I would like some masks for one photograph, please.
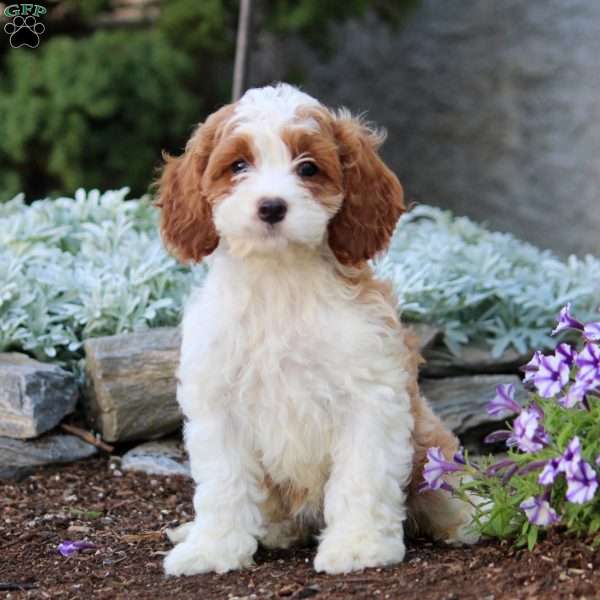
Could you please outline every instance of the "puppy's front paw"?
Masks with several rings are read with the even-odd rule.
[[[164,570],[167,575],[192,575],[210,572],[223,573],[244,568],[253,564],[253,556],[257,547],[257,542],[251,535],[241,535],[232,540],[233,536],[229,536],[224,544],[209,544],[205,542],[197,542],[189,539],[180,543],[169,552],[164,561]]]
[[[405,558],[405,546],[403,541],[402,534],[395,534],[388,537],[369,532],[363,534],[353,533],[348,535],[338,534],[327,534],[320,544],[314,563],[315,571],[331,574],[346,573],[371,567],[379,567],[399,563]]]

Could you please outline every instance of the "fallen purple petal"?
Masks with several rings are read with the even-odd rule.
[[[530,497],[520,504],[520,508],[524,511],[530,523],[539,526],[545,527],[551,525],[559,520],[559,518],[556,512],[550,505],[548,501],[542,498]]]
[[[96,545],[90,542],[82,541],[73,541],[65,540],[58,545],[57,549],[60,554],[65,557],[69,557],[79,551],[87,549],[92,549],[96,548]]]
[[[552,336],[559,332],[568,329],[572,329],[583,330],[584,326],[581,322],[573,318],[571,314],[571,303],[569,303],[560,310],[559,316],[557,320],[557,324],[556,328],[552,332]]]
[[[521,406],[514,400],[515,388],[514,384],[502,384],[497,386],[495,397],[487,404],[487,412],[492,416],[500,417],[521,412]]]

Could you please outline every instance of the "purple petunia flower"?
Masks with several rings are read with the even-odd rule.
[[[545,486],[550,485],[554,482],[560,471],[559,464],[560,466],[561,457],[555,458],[547,462],[544,468],[540,474],[538,479],[538,483]]]
[[[584,326],[581,322],[573,318],[570,312],[571,310],[571,303],[569,303],[560,310],[559,316],[557,322],[557,326],[552,332],[552,336],[559,332],[568,329],[572,329],[583,330]]]
[[[499,417],[521,412],[521,406],[514,400],[515,388],[514,384],[501,384],[496,387],[496,395],[486,406],[488,414]]]
[[[530,523],[539,526],[548,526],[560,520],[556,512],[550,505],[546,499],[538,497],[530,497],[520,504],[520,508],[524,511]]]
[[[519,416],[513,421],[513,432],[507,440],[507,446],[516,446],[523,452],[529,453],[541,450],[549,441],[548,435],[540,424],[540,412],[533,410],[523,410]]]
[[[464,465],[447,461],[439,447],[428,448],[427,455],[428,462],[424,465],[423,475],[425,482],[423,489],[433,490],[451,487],[443,481],[443,477],[450,473],[464,470]]]
[[[563,342],[556,347],[555,352],[555,356],[559,358],[563,362],[570,368],[573,366],[577,357],[577,353],[573,347],[567,343]]]
[[[90,542],[82,541],[73,541],[65,540],[58,545],[57,549],[60,554],[65,557],[69,557],[81,550],[88,549],[92,549],[96,548],[95,544]]]
[[[563,387],[568,383],[570,374],[569,366],[559,357],[554,356],[542,356],[540,360],[540,365],[538,370],[533,379],[533,382],[540,396],[546,398],[550,398],[559,394]]]
[[[566,496],[568,501],[577,504],[583,504],[590,501],[594,496],[598,488],[598,481],[596,473],[592,467],[585,460],[581,460],[574,464],[567,473],[567,480],[568,486]]]
[[[565,395],[558,399],[559,404],[566,408],[572,408],[578,404],[584,404],[587,394],[594,390],[594,388],[600,385],[600,380],[596,382],[596,378],[582,379],[578,372],[575,382],[570,386]]]
[[[535,351],[530,361],[526,364],[520,368],[525,374],[523,379],[523,383],[526,383],[532,381],[539,368],[542,355],[541,351]]]
[[[583,332],[585,339],[589,341],[593,341],[597,342],[600,341],[600,322],[594,322],[585,324]]]
[[[561,456],[559,460],[558,471],[568,474],[577,464],[582,461],[581,448],[581,443],[579,437],[574,436]]]
[[[578,376],[581,380],[596,379],[600,379],[600,346],[592,343],[587,343],[582,351],[577,355],[576,364],[579,368]]]

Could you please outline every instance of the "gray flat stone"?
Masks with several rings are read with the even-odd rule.
[[[420,371],[423,377],[447,377],[472,374],[517,374],[519,367],[528,362],[532,353],[521,354],[512,349],[507,351],[498,357],[493,357],[488,347],[474,344],[463,347],[460,355],[453,355],[439,344],[435,344],[424,351],[425,362]]]
[[[187,460],[182,444],[176,440],[161,440],[145,443],[140,445],[127,452],[122,458],[121,465],[121,469],[127,471],[140,471],[152,475],[179,475],[191,477],[189,462]]]
[[[487,403],[494,397],[496,388],[500,384],[515,384],[517,401],[523,403],[527,394],[518,377],[509,375],[478,375],[432,379],[425,379],[420,382],[420,388],[422,393],[429,401],[435,413],[441,418],[443,422],[457,434],[461,434],[482,424],[505,421],[507,419],[490,416],[486,410]]]
[[[180,336],[177,328],[159,328],[142,332],[90,339],[85,342],[86,364],[86,382],[84,394],[84,408],[90,425],[102,434],[103,439],[110,442],[159,438],[175,430],[181,422],[181,414],[176,401],[176,370],[179,358]]]
[[[405,323],[406,327],[414,332],[418,336],[420,344],[419,343],[420,353],[423,355],[429,351],[442,339],[443,333],[441,329],[433,325],[421,323]]]
[[[36,361],[23,354],[15,353],[0,353],[0,436],[24,439],[36,437],[54,427],[68,414],[74,410],[78,397],[78,389],[74,376],[57,366]]]
[[[96,447],[74,436],[62,434],[50,434],[35,440],[20,440],[7,437],[0,437],[0,479],[10,479],[22,477],[33,471],[37,467],[50,464],[71,462],[95,455],[99,451]]]

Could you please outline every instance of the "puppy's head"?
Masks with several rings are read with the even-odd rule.
[[[162,212],[161,230],[166,244],[182,260],[199,261],[217,247],[220,238],[224,239],[230,252],[239,256],[278,252],[291,243],[316,248],[327,242],[339,261],[347,265],[357,264],[372,257],[387,246],[398,218],[404,209],[402,188],[396,177],[379,158],[376,150],[385,137],[344,111],[331,112],[311,97],[288,85],[249,90],[238,103],[224,107],[209,117],[193,134],[183,155],[176,158],[168,157],[158,185]]]

